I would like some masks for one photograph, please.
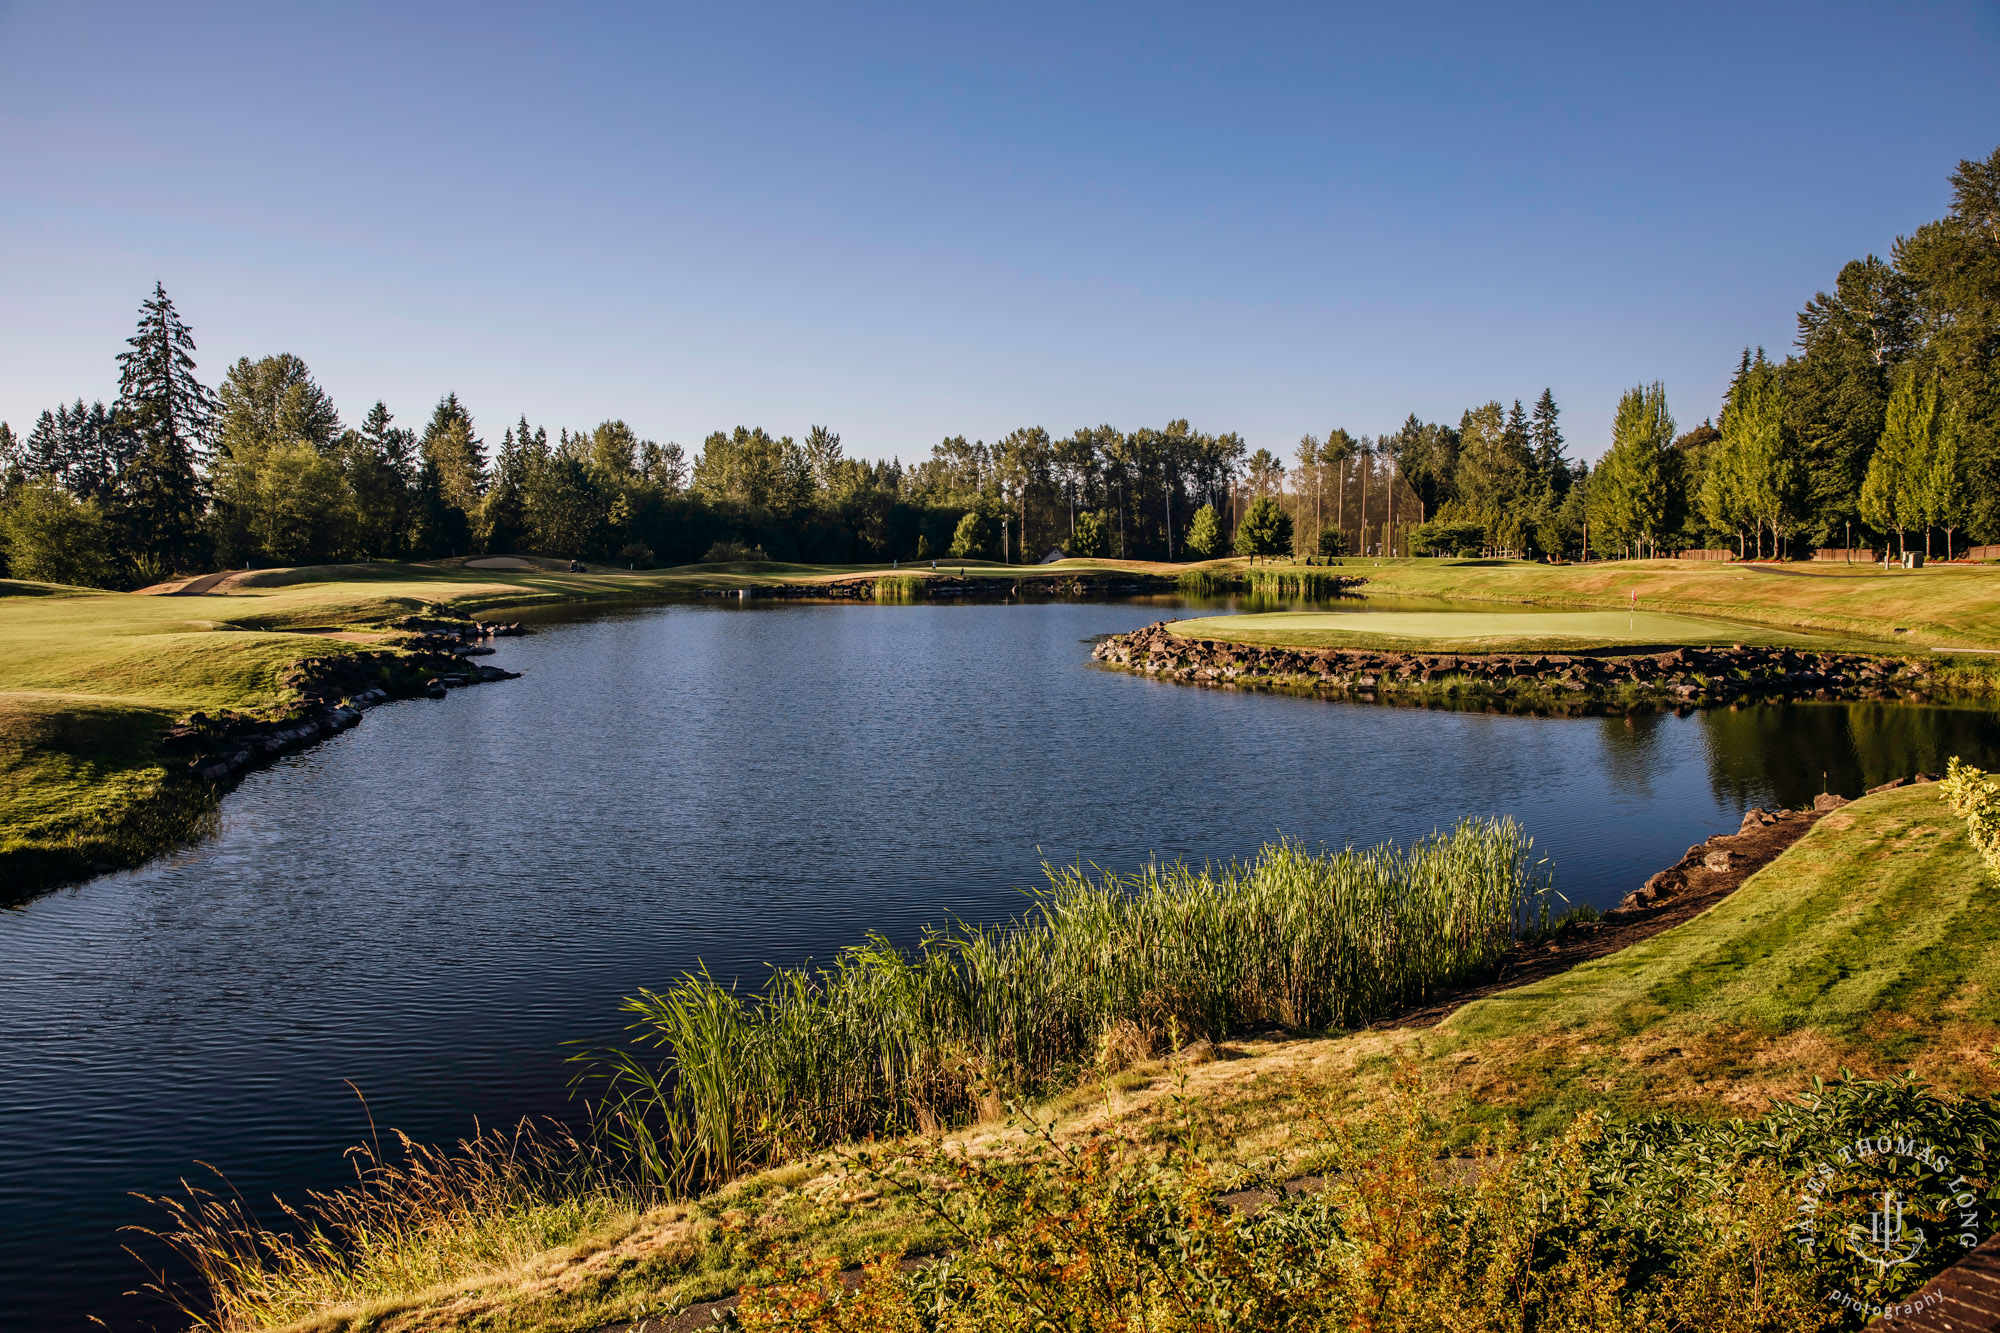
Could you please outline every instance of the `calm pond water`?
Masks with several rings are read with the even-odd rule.
[[[1966,757],[2000,760],[1995,714],[1886,706],[1767,706],[1681,718],[1541,719],[1379,707],[1168,685],[1089,667],[1089,636],[1136,628],[1169,613],[1160,604],[864,607],[754,604],[647,607],[546,626],[493,658],[525,678],[380,710],[354,731],[252,776],[227,800],[220,836],[173,859],[0,912],[0,1326],[79,1330],[96,1314],[116,1328],[176,1323],[165,1308],[124,1295],[142,1278],[116,1228],[158,1219],[126,1192],[166,1190],[199,1159],[216,1164],[254,1201],[343,1178],[342,1149],[369,1133],[351,1079],[381,1123],[435,1141],[531,1112],[569,1112],[562,1042],[614,1036],[618,998],[696,964],[755,980],[764,964],[823,958],[875,928],[907,941],[927,922],[1012,916],[1044,857],[1129,868],[1150,857],[1229,858],[1280,834],[1331,844],[1412,838],[1465,814],[1510,813],[1526,823],[1570,898],[1607,905],[1753,804],[1794,804]]]

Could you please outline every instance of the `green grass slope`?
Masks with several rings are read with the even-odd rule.
[[[1806,837],[1708,912],[1673,930],[1553,978],[1466,1005],[1426,1039],[1426,1061],[1488,1105],[1547,1121],[1585,1103],[1632,1113],[1660,1109],[1739,1113],[1760,1109],[1781,1092],[1845,1068],[1874,1075],[1912,1069],[1946,1086],[1990,1092],[2000,1087],[2000,886],[1986,872],[1959,821],[1928,784],[1874,795],[1826,816]]]
[[[1874,566],[1802,563],[1779,566],[1652,560],[1556,566],[1526,562],[1409,559],[1378,562],[1351,561],[1348,567],[1369,579],[1367,593],[1621,609],[1638,593],[1640,611],[1681,613],[1887,640],[1896,628],[1907,630],[1907,642],[1928,647],[2000,647],[2000,566],[1934,566],[1921,571],[1884,571]]]

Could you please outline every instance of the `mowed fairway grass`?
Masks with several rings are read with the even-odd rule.
[[[1470,608],[1465,610],[1289,612],[1261,613],[1183,620],[1171,624],[1172,632],[1188,637],[1284,647],[1453,652],[1550,651],[1741,643],[1757,645],[1830,646],[1826,640],[1805,633],[1665,613],[1565,610],[1502,611]]]
[[[1777,566],[1668,560],[1625,561],[1555,566],[1522,561],[1401,559],[1346,562],[1343,571],[1367,578],[1366,594],[1529,604],[1555,609],[1624,609],[1636,592],[1640,609],[1878,640],[1896,639],[1898,646],[2000,648],[2000,565],[1934,566],[1921,571],[1885,570],[1869,565],[1805,562]]]
[[[156,742],[169,723],[194,711],[260,711],[286,702],[278,679],[301,658],[377,649],[376,636],[391,621],[439,602],[463,611],[551,602],[657,595],[663,580],[650,576],[500,573],[443,566],[356,566],[331,569],[260,571],[225,592],[193,596],[148,596],[0,580],[0,901],[101,865],[130,865],[197,829],[213,795],[190,784],[169,784]]]
[[[1843,1068],[1876,1075],[1912,1070],[1941,1085],[1988,1094],[2000,1088],[2000,882],[1986,872],[1965,830],[1930,784],[1868,796],[1824,817],[1800,842],[1693,921],[1567,973],[1464,1006],[1427,1039],[1427,1062],[1480,1102],[1546,1121],[1582,1104],[1610,1105],[1630,1114],[1672,1109],[1707,1114],[1753,1111],[1816,1075],[1831,1077]]]

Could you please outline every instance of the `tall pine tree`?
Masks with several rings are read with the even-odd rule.
[[[482,442],[477,438],[470,416],[453,393],[448,393],[438,404],[422,438],[421,451],[426,462],[435,465],[442,496],[447,505],[465,517],[468,526],[481,511],[487,476]]]
[[[194,566],[201,556],[204,489],[200,470],[205,462],[216,410],[215,395],[195,376],[195,340],[159,283],[142,306],[137,330],[120,357],[120,391],[116,410],[121,423],[133,436],[133,457],[121,480],[119,500],[130,550],[142,573],[154,575]]]
[[[1549,491],[1558,497],[1566,493],[1572,479],[1569,461],[1564,452],[1564,438],[1559,426],[1559,411],[1550,388],[1545,387],[1533,410],[1530,432],[1536,469]]]
[[[79,399],[74,404],[43,412],[26,440],[20,447],[20,466],[25,476],[48,479],[79,498],[112,505],[121,475],[131,464],[135,438],[118,416],[100,401],[87,406]]]

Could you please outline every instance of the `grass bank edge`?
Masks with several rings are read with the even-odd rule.
[[[1730,897],[1687,923],[1570,972],[1462,1006],[1437,1029],[1370,1029],[1325,1036],[1259,1035],[1139,1063],[1048,1099],[1035,1112],[1078,1140],[1106,1131],[1142,1149],[1170,1141],[1179,1105],[1197,1108],[1200,1142],[1221,1169],[1249,1172],[1284,1157],[1292,1124],[1309,1109],[1352,1115],[1384,1099],[1401,1070],[1416,1069],[1439,1096],[1462,1105],[1468,1130],[1509,1116],[1532,1136],[1553,1134],[1579,1110],[1597,1109],[1615,1123],[1661,1111],[1717,1119],[1753,1113],[1844,1067],[1875,1076],[1913,1070],[1945,1090],[1988,1095],[2000,1090],[2000,999],[1981,978],[2000,975],[2000,892],[1934,785],[1878,793],[1838,810]],[[694,1201],[626,1211],[597,1231],[478,1274],[319,1312],[286,1328],[320,1333],[478,1328],[499,1333],[589,1329],[708,1299],[769,1278],[744,1247],[760,1234],[795,1252],[853,1265],[882,1250],[932,1251],[943,1241],[920,1214],[857,1183],[835,1149],[750,1174]],[[1018,1126],[989,1121],[944,1137],[1001,1157],[1025,1141]]]
[[[289,570],[245,591],[194,597],[153,597],[9,581],[0,585],[0,771],[7,797],[0,804],[0,902],[114,869],[129,868],[200,836],[211,827],[221,789],[214,783],[171,778],[158,741],[170,725],[194,711],[267,714],[294,701],[280,679],[303,659],[394,648],[394,643],[351,642],[336,633],[386,634],[394,619],[442,607],[463,615],[509,606],[633,598],[647,594],[627,583],[543,584],[539,579],[497,583],[483,572],[412,580],[385,569],[375,577],[322,582]]]

